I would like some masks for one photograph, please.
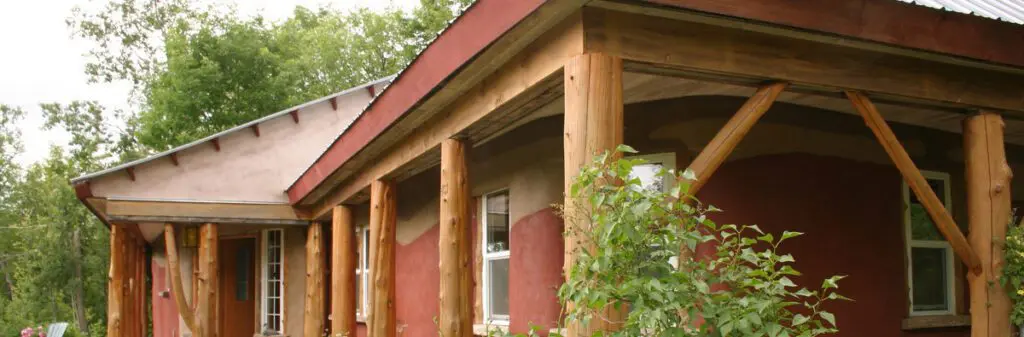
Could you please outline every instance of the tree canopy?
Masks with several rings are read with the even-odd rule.
[[[113,110],[91,101],[41,102],[46,128],[65,130],[71,137],[69,144],[52,148],[45,160],[22,167],[13,160],[21,150],[17,123],[25,113],[19,107],[0,105],[0,335],[17,335],[22,328],[60,321],[73,322],[73,334],[105,336],[106,272],[109,264],[108,229],[77,200],[69,180],[80,175],[177,146],[306,101],[396,73],[409,63],[471,0],[424,0],[411,11],[392,6],[383,10],[297,7],[288,18],[276,22],[261,16],[243,16],[233,9],[209,6],[187,0],[113,0],[96,10],[75,9],[66,22],[74,37],[94,42],[95,48],[88,53],[86,72],[93,83],[126,81],[132,84],[131,102],[126,109]]]

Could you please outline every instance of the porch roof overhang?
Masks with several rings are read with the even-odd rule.
[[[892,0],[854,0],[841,3],[827,2],[793,3],[787,0],[766,0],[753,3],[741,0],[656,0],[634,1],[606,0],[527,0],[511,2],[488,0],[479,0],[438,37],[367,109],[286,191],[292,205],[306,209],[313,208],[314,218],[325,198],[346,178],[340,172],[350,174],[369,162],[370,152],[385,151],[410,131],[411,120],[426,121],[429,113],[440,114],[441,108],[494,72],[528,44],[558,22],[586,6],[612,8],[642,15],[663,16],[667,13],[680,13],[699,22],[715,21],[717,25],[855,48],[1007,73],[1024,74],[1024,50],[1012,46],[1024,43],[1024,26],[963,14],[947,12]]]

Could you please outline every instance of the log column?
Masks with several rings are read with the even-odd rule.
[[[1010,187],[1012,173],[1006,161],[1003,135],[1004,123],[998,114],[983,112],[964,120],[964,140],[969,228],[968,241],[981,261],[981,274],[968,273],[970,294],[971,330],[974,337],[1010,336],[1010,319],[1011,303],[999,280],[1004,262],[1003,249],[1011,210]]]
[[[472,337],[472,294],[473,290],[470,255],[470,239],[469,224],[470,218],[468,173],[465,156],[467,146],[464,141],[455,139],[446,139],[441,146],[440,222],[439,245],[440,293],[439,300],[440,304],[439,331],[441,337]]]
[[[370,226],[371,243],[370,247],[371,255],[372,296],[368,329],[368,335],[375,337],[394,337],[396,333],[395,280],[396,204],[397,206],[394,183],[386,181],[376,180],[371,185]]]
[[[333,211],[332,249],[331,314],[331,336],[355,336],[356,322],[356,276],[355,272],[357,265],[355,239],[355,228],[353,222],[351,210],[345,206],[334,206]]]
[[[216,303],[218,284],[218,233],[217,224],[207,223],[200,226],[199,258],[199,268],[197,297],[193,299],[197,310],[195,316],[197,328],[193,333],[195,337],[210,337],[215,335],[216,325]]]
[[[126,267],[125,258],[125,252],[126,230],[120,225],[112,224],[110,228],[110,265],[108,275],[108,308],[107,337],[123,337],[123,325],[124,305],[123,301],[124,279],[124,275]]]
[[[615,149],[623,140],[622,62],[619,58],[603,54],[595,53],[576,56],[568,61],[564,68],[565,116],[564,123],[564,172],[565,210],[567,214],[577,214],[577,207],[586,203],[582,200],[573,200],[570,196],[570,188],[581,168],[591,162],[595,155]],[[611,322],[600,319],[591,320],[588,327],[584,327],[578,322],[566,322],[568,337],[585,336],[591,336],[594,331],[611,331],[621,325],[622,312],[617,312],[609,306],[605,315]],[[566,224],[565,259],[564,269],[567,276],[574,259],[575,247],[579,245],[577,233],[582,225],[570,219]]]
[[[304,304],[304,336],[322,336],[324,329],[324,283],[325,277],[324,270],[326,261],[323,252],[323,228],[321,222],[314,222],[309,225],[306,241],[306,296]]]

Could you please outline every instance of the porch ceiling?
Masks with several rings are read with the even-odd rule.
[[[657,75],[634,72],[626,72],[623,80],[625,104],[692,96],[728,96],[749,97],[757,90],[752,86],[706,81],[688,78]],[[971,112],[951,108],[918,106],[910,104],[887,102],[883,100],[876,100],[876,104],[885,119],[894,122],[920,126],[955,133],[962,133],[961,120]],[[826,93],[817,93],[801,92],[797,87],[782,93],[778,101],[850,114],[858,115],[849,101],[838,93],[831,97]],[[1024,145],[1024,121],[1018,119],[1006,118],[1005,141],[1011,144]]]

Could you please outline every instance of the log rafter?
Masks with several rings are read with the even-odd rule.
[[[866,124],[871,130],[892,160],[910,188],[923,205],[939,231],[950,244],[956,254],[975,275],[982,272],[981,262],[979,257],[954,221],[942,202],[931,188],[927,181],[901,144],[887,123],[867,96],[857,91],[845,91],[847,96],[855,108],[864,119]]]

